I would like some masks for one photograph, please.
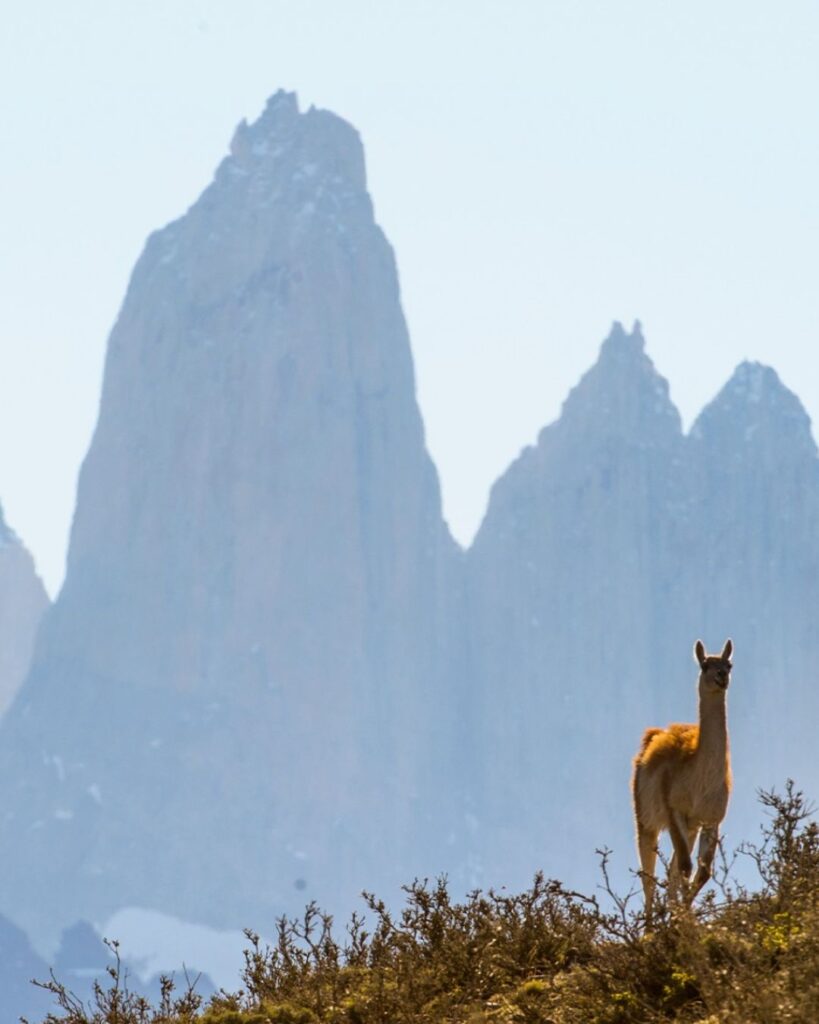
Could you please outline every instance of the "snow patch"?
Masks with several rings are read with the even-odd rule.
[[[205,972],[218,988],[234,991],[240,987],[240,976],[244,963],[243,952],[248,946],[248,940],[241,931],[220,931],[204,925],[187,922],[161,912],[138,907],[125,907],[115,912],[98,932],[105,937],[119,942],[121,954],[144,982],[159,973],[181,973],[184,965],[190,970]]]

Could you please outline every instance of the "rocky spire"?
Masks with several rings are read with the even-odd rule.
[[[630,333],[625,330],[620,322],[615,321],[600,350],[598,360],[570,393],[564,405],[560,421],[562,429],[603,431],[610,437],[638,436],[652,442],[663,443],[667,438],[679,436],[681,429],[679,413],[670,400],[668,382],[657,371],[645,350],[645,343],[640,322],[636,321]]]
[[[807,718],[819,714],[815,686],[801,687],[813,675],[816,656],[815,629],[802,610],[819,604],[819,456],[808,416],[798,397],[783,384],[774,369],[756,362],[743,362],[693,424],[688,445],[690,462],[689,487],[697,502],[690,519],[698,565],[718,566],[729,586],[712,587],[700,568],[695,570],[702,596],[689,604],[702,609],[701,617],[713,637],[730,632],[747,659],[749,698],[761,720],[773,721],[787,707],[798,706]],[[778,750],[782,764],[791,762],[790,777],[802,778],[812,771],[809,763],[797,764],[793,759],[801,747],[788,737],[791,730],[783,727],[768,734],[765,746],[772,756]],[[753,757],[753,743],[749,743],[746,754]],[[747,742],[740,733],[738,743]]]
[[[651,665],[656,661],[654,635],[645,625],[656,620],[656,579],[665,577],[665,554],[678,505],[677,478],[684,442],[678,413],[670,401],[667,384],[648,357],[639,323],[629,332],[616,322],[601,347],[599,358],[568,396],[559,419],[542,430],[538,439],[495,484],[484,523],[467,557],[472,668],[481,705],[488,774],[483,784],[485,820],[506,822],[505,828],[486,829],[493,865],[505,858],[516,883],[524,884],[534,865],[528,850],[545,848],[556,829],[573,836],[566,849],[585,842],[582,816],[564,822],[564,806],[580,805],[588,788],[598,784],[570,752],[595,741],[602,717],[609,722],[605,733],[626,764],[630,755],[630,715],[652,701]],[[544,779],[563,795],[552,811],[542,797]],[[612,670],[622,655],[623,638],[627,638],[626,666]],[[555,870],[573,873],[575,865],[558,861]],[[537,802],[540,809],[535,823],[526,811]],[[611,800],[619,783],[606,777],[602,787],[612,786]]]
[[[151,236],[138,262],[109,342],[99,420],[80,478],[65,585],[42,633],[20,711],[0,734],[0,801],[7,824],[0,847],[11,907],[38,935],[81,916],[99,921],[123,905],[153,907],[204,923],[240,927],[302,906],[312,896],[330,906],[391,874],[390,885],[436,866],[426,852],[443,841],[440,776],[459,772],[450,741],[454,705],[440,675],[452,634],[445,609],[457,551],[442,520],[437,477],[425,446],[392,250],[374,220],[359,137],[349,124],[324,110],[299,111],[294,95],[278,93],[254,123],[240,125],[212,183],[184,216]],[[55,849],[61,850],[61,875],[51,870]]]

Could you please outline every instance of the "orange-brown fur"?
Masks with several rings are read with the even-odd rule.
[[[639,754],[634,759],[635,766],[639,764],[666,759],[680,758],[693,754],[697,747],[699,736],[699,726],[691,724],[672,723],[665,729],[653,727],[645,730]]]
[[[726,812],[731,783],[725,697],[730,674],[732,645],[730,639],[719,656],[708,656],[699,640],[695,648],[695,655],[700,665],[699,692],[700,719],[698,724],[671,724],[666,729],[650,728],[644,732],[639,751],[635,758],[632,785],[638,845],[648,918],[651,914],[654,888],[654,870],[659,832],[669,830],[674,848],[670,879],[675,886],[681,881],[689,899],[693,898],[710,877],[718,839],[718,828]],[[697,872],[690,887],[691,855],[698,833],[700,837]]]

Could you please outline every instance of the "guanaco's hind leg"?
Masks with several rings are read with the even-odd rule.
[[[718,843],[718,826],[703,827],[701,832],[698,853],[698,868],[692,884],[689,900],[693,900],[712,875],[712,867]]]
[[[653,907],[653,901],[656,883],[654,872],[657,856],[657,850],[658,832],[644,827],[637,821],[637,830],[638,849],[641,866],[641,879],[644,892],[646,921],[650,923]]]

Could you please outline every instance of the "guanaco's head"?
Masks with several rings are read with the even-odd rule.
[[[720,655],[708,655],[701,640],[697,641],[694,650],[695,657],[700,667],[700,676],[699,685],[701,693],[724,693],[729,684],[732,665],[730,658],[733,650],[732,641],[728,638]]]

